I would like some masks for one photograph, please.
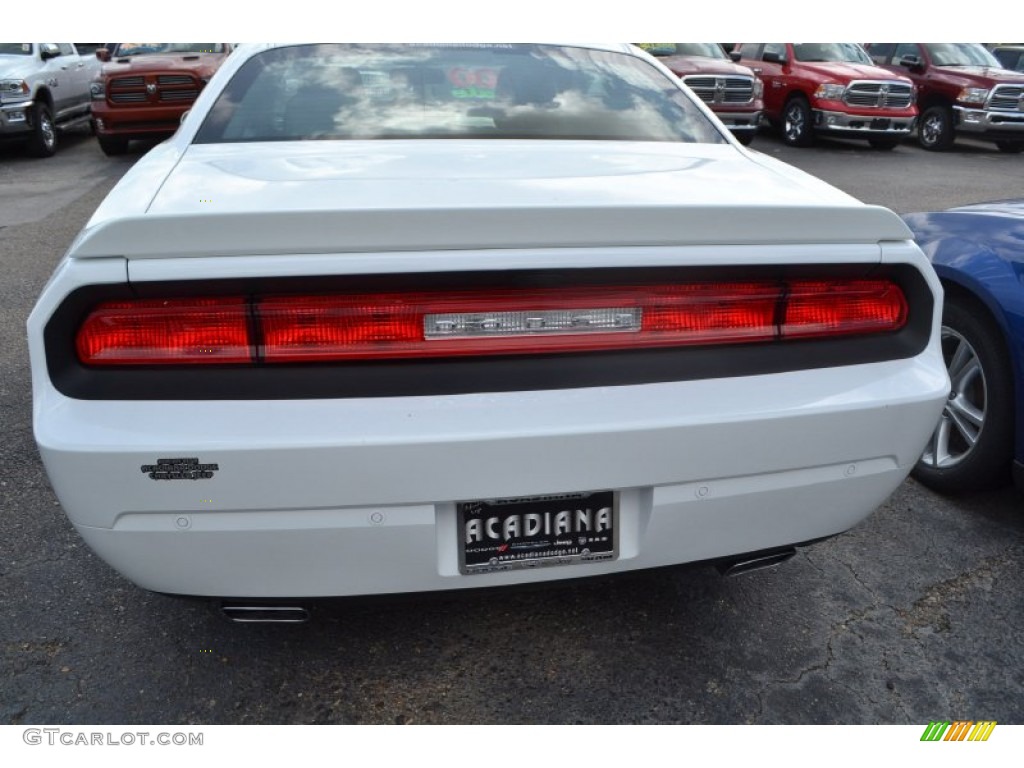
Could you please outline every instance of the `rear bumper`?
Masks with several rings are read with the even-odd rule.
[[[854,526],[888,496],[909,472],[933,427],[948,389],[943,365],[935,349],[910,360],[732,379],[572,390],[359,400],[171,403],[72,401],[51,390],[36,405],[35,433],[54,487],[72,522],[94,550],[129,579],[150,590],[179,594],[244,597],[317,597],[465,589],[584,577],[712,559],[829,536]],[[615,488],[619,494],[619,554],[613,561],[466,575],[459,574],[456,501]],[[193,457],[217,468],[201,479],[154,480],[142,467],[170,457]]]

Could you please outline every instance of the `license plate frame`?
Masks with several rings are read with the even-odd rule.
[[[619,493],[612,490],[499,499],[478,500],[456,503],[459,569],[463,575],[615,560],[619,554]]]
[[[871,120],[870,127],[873,130],[889,130],[892,121],[888,118],[875,118]]]

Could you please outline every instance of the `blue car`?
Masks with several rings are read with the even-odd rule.
[[[935,490],[951,493],[995,487],[1007,481],[1012,473],[1018,487],[1024,488],[1024,199],[971,205],[940,212],[907,214],[904,218],[924,252],[928,255],[945,288],[941,341],[953,388],[934,435],[913,473],[917,479]]]

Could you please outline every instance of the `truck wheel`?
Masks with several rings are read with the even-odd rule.
[[[101,150],[108,156],[117,156],[125,154],[128,148],[129,140],[125,138],[115,136],[111,137],[103,136],[99,136],[98,140]]]
[[[785,143],[791,146],[803,147],[810,146],[813,142],[812,117],[809,104],[803,96],[794,96],[785,105],[782,117],[782,137]]]
[[[971,305],[947,295],[941,330],[941,344],[952,384],[952,391],[931,440],[913,471],[914,478],[933,489],[945,493],[954,493],[995,487],[1008,480],[1013,451],[1014,391],[1009,353],[1003,347],[998,327]]]
[[[1014,154],[1021,153],[1024,149],[1024,142],[1010,141],[997,141],[996,145],[1000,152]]]
[[[949,108],[942,106],[934,106],[927,109],[921,117],[918,129],[918,137],[920,145],[926,150],[937,151],[943,151],[949,149],[954,142],[953,115]]]
[[[890,151],[902,143],[902,139],[880,138],[873,138],[868,140],[871,147],[877,150],[884,151]]]
[[[29,153],[37,157],[49,157],[55,154],[57,147],[57,133],[54,125],[51,111],[48,105],[40,102],[33,107],[32,118],[33,125],[31,137],[29,141]]]

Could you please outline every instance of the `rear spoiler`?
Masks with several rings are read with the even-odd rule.
[[[882,206],[665,206],[548,208],[485,208],[336,211],[293,211],[210,214],[145,215],[109,220],[81,232],[68,255],[79,259],[120,256],[136,259],[224,256],[546,248],[557,247],[641,247],[683,245],[858,244],[911,240],[912,233],[897,215]]]

